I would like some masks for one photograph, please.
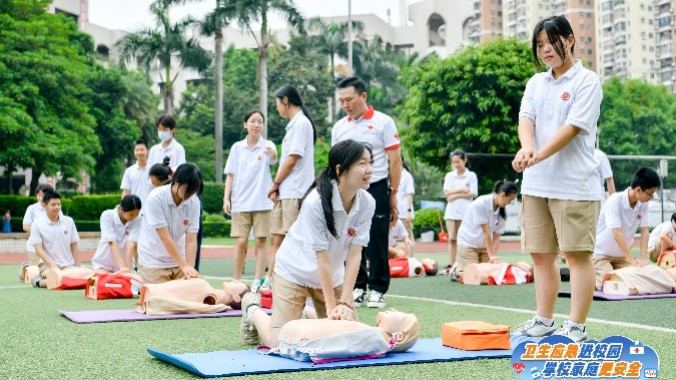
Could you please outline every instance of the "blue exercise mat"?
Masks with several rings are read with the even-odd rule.
[[[260,354],[254,349],[239,351],[218,351],[202,353],[169,354],[151,348],[147,349],[150,354],[155,357],[202,377],[223,377],[258,374],[359,367],[368,366],[439,362],[492,358],[511,358],[512,350],[504,350],[466,351],[443,346],[439,337],[434,339],[420,339],[411,350],[401,353],[390,353],[383,357],[374,359],[346,361],[323,364],[314,364],[310,362],[301,362],[277,356]],[[512,335],[511,344],[513,348],[526,341],[537,341],[533,338]]]

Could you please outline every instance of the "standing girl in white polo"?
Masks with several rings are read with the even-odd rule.
[[[466,153],[460,149],[456,149],[450,153],[450,158],[453,171],[446,174],[443,189],[447,204],[444,216],[446,222],[449,244],[449,266],[447,267],[449,275],[454,272],[456,264],[457,244],[457,234],[467,209],[471,203],[473,198],[478,195],[478,182],[476,174],[467,168],[467,160]]]
[[[145,207],[138,247],[139,271],[145,283],[161,283],[175,279],[199,277],[198,271],[194,268],[197,248],[197,234],[199,227],[200,204],[196,195],[203,189],[202,177],[198,167],[192,163],[184,163],[177,168],[170,183],[154,189],[149,195]]]
[[[536,74],[527,83],[521,104],[518,132],[521,147],[511,165],[518,173],[523,171],[522,200],[520,216],[522,250],[531,254],[534,265],[535,291],[537,307],[536,315],[516,330],[517,334],[531,336],[564,335],[577,342],[587,339],[585,323],[592,301],[595,284],[595,270],[592,261],[601,196],[596,171],[598,163],[594,156],[594,151],[602,93],[601,82],[596,74],[583,66],[582,61],[573,59],[576,39],[570,24],[564,16],[551,16],[540,21],[535,27],[532,39],[532,52],[536,67],[541,70],[541,59],[550,69]],[[569,317],[558,331],[553,316],[560,285],[560,274],[556,261],[559,251],[563,254],[570,268],[570,284],[571,296]]]
[[[244,296],[242,302],[243,315],[240,332],[244,341],[250,344],[258,344],[259,334],[264,344],[274,348],[278,345],[279,331],[288,321],[300,319],[307,297],[311,297],[319,318],[355,320],[352,292],[360,266],[362,250],[369,242],[371,221],[375,211],[375,200],[365,189],[369,187],[372,170],[372,152],[367,144],[347,139],[333,146],[329,153],[329,166],[322,172],[304,197],[298,218],[290,229],[277,254],[277,262],[274,270],[272,314],[271,320],[258,308],[248,306],[258,304],[258,297],[251,293]]]
[[[452,280],[462,276],[462,269],[469,264],[476,263],[501,263],[497,253],[499,248],[501,234],[505,231],[507,217],[505,207],[513,201],[518,194],[518,188],[514,183],[507,181],[498,181],[495,185],[493,193],[481,196],[474,200],[468,208],[458,232],[458,265],[454,273],[449,274]]]
[[[142,205],[140,198],[132,193],[124,196],[119,205],[113,209],[104,211],[100,218],[101,238],[95,254],[91,261],[95,272],[112,273],[116,272],[125,273],[131,273],[133,255],[136,250],[141,224],[141,218],[138,218]]]
[[[312,184],[315,176],[314,169],[314,145],[317,135],[316,128],[308,110],[303,104],[299,91],[293,86],[288,84],[281,87],[275,94],[275,100],[278,113],[282,118],[289,119],[282,144],[280,164],[272,185],[268,191],[268,198],[274,202],[271,219],[271,234],[272,254],[270,258],[269,272],[263,285],[264,289],[269,287],[270,276],[273,271],[275,263],[275,255],[289,229],[296,219],[298,215],[300,200]]]
[[[265,139],[261,135],[264,125],[264,116],[259,110],[252,110],[245,115],[243,124],[248,133],[245,139],[237,142],[231,147],[224,171],[226,176],[223,204],[223,210],[228,215],[232,215],[231,237],[236,238],[236,246],[233,264],[233,280],[240,281],[242,274],[247,248],[248,238],[252,227],[256,243],[256,263],[255,276],[251,289],[256,292],[260,279],[264,273],[267,259],[266,248],[266,240],[270,232],[270,211],[273,205],[272,201],[267,198],[266,192],[272,185],[270,166],[277,162],[277,155],[274,143]]]

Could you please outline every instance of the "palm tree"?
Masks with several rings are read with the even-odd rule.
[[[303,19],[293,0],[221,0],[222,7],[228,9],[228,13],[232,12],[233,18],[242,28],[248,30],[256,42],[259,54],[257,70],[257,75],[259,79],[259,90],[260,94],[259,107],[267,119],[267,101],[268,97],[267,66],[268,49],[272,41],[271,31],[268,22],[269,13],[274,12],[282,16],[289,24],[297,29],[299,33],[305,34]],[[253,24],[260,22],[260,30],[257,34],[253,29]],[[265,134],[267,137],[267,130]]]
[[[144,28],[123,37],[116,45],[120,50],[121,65],[136,57],[138,64],[148,73],[153,63],[158,60],[164,71],[164,77],[159,77],[164,80],[163,97],[164,112],[170,115],[173,111],[174,99],[173,84],[180,70],[172,78],[172,55],[177,54],[180,58],[178,65],[182,68],[193,68],[200,72],[205,72],[210,62],[210,56],[199,44],[196,39],[186,37],[188,29],[194,26],[197,21],[189,17],[172,24],[169,19],[168,12],[170,2],[164,1],[157,1],[150,6],[151,12],[155,15],[155,28]]]
[[[341,47],[347,46],[346,36],[347,37],[348,22],[338,24],[336,23],[327,24],[317,16],[309,20],[308,29],[314,33],[311,38],[311,44],[315,49],[329,57],[330,69],[331,74],[335,79],[335,56],[339,54]],[[358,33],[364,31],[364,24],[360,21],[352,21],[352,29]],[[331,117],[335,120],[337,112],[335,94],[331,99]]]

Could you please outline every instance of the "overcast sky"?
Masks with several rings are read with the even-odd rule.
[[[152,25],[152,17],[148,9],[153,0],[89,0],[89,22],[111,29],[119,29],[129,31],[135,30],[144,25]],[[316,16],[326,17],[348,15],[348,0],[294,0],[297,6],[306,18]],[[377,15],[386,21],[390,19],[393,25],[398,25],[399,11],[399,0],[352,0],[352,14],[367,14],[372,13]],[[174,8],[170,14],[172,18],[179,19],[187,15],[191,15],[196,18],[200,18],[214,7],[215,0],[202,0],[187,5]],[[278,18],[273,21],[271,26],[276,29],[285,27],[284,23]],[[404,0],[410,4],[421,0]],[[391,12],[388,18],[388,8]]]

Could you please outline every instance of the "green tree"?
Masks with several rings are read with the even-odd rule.
[[[526,82],[534,73],[530,50],[526,44],[512,39],[500,39],[482,45],[465,47],[456,54],[444,60],[432,59],[413,66],[400,75],[408,91],[408,97],[398,116],[409,125],[401,129],[404,144],[412,156],[443,171],[448,170],[448,153],[455,148],[462,148],[466,151],[488,153],[516,152],[518,148],[517,126],[520,104]],[[493,182],[506,176],[517,176],[505,160],[499,162],[475,161],[472,168],[480,178],[480,192],[490,191]]]
[[[64,16],[45,13],[50,1],[16,1],[0,1],[0,113],[0,164],[12,170],[21,167],[33,168],[31,188],[33,194],[40,174],[54,175],[60,172],[65,176],[79,176],[81,170],[90,170],[95,166],[94,157],[101,149],[98,138],[94,131],[95,119],[90,115],[86,99],[92,95],[86,83],[89,73],[87,52],[91,52],[93,44],[90,36],[77,32],[75,23]]]
[[[278,14],[301,33],[305,32],[303,19],[302,16],[296,7],[293,0],[223,0],[222,6],[233,12],[233,20],[237,22],[242,28],[248,30],[256,42],[258,49],[258,56],[257,75],[259,82],[259,108],[267,118],[268,81],[267,64],[269,49],[273,41],[273,35],[268,22],[269,14],[273,12]],[[254,26],[260,23],[260,29],[258,33],[254,32]]]
[[[675,150],[673,137],[676,136],[676,95],[670,94],[665,86],[653,85],[641,80],[622,80],[618,78],[613,78],[603,84],[603,98],[598,126],[601,132],[599,138],[600,147],[606,154],[615,155],[674,155]],[[656,161],[646,162],[615,160],[611,162],[615,173],[617,189],[621,189],[629,185],[632,174],[642,165],[657,166]],[[673,174],[666,178],[665,187],[675,186],[676,180]]]
[[[152,82],[148,76],[137,70],[128,70],[122,66],[111,66],[111,70],[119,70],[123,81],[128,90],[121,100],[126,118],[135,122],[140,132],[140,136],[146,139],[149,143],[155,140],[155,119],[157,115],[157,108],[160,98],[152,92]],[[126,157],[128,159],[133,159],[133,153],[130,148]]]
[[[180,69],[186,67],[193,68],[200,72],[206,70],[211,60],[209,55],[199,44],[196,38],[187,38],[187,32],[198,22],[189,17],[183,19],[175,23],[170,22],[169,13],[170,2],[164,1],[157,1],[151,5],[150,9],[155,18],[155,26],[142,29],[126,35],[115,44],[120,50],[121,63],[123,64],[135,57],[138,63],[145,71],[149,73],[152,62],[159,61],[164,71],[163,84],[163,104],[165,113],[173,114],[174,100],[173,84],[179,72],[172,74],[172,55],[178,55],[179,59],[177,63]]]
[[[197,132],[183,128],[177,128],[176,135],[176,139],[181,142],[186,151],[186,161],[194,163],[200,168],[204,181],[215,177],[215,171],[213,163],[215,158],[214,138],[212,134],[205,135],[201,135]]]

